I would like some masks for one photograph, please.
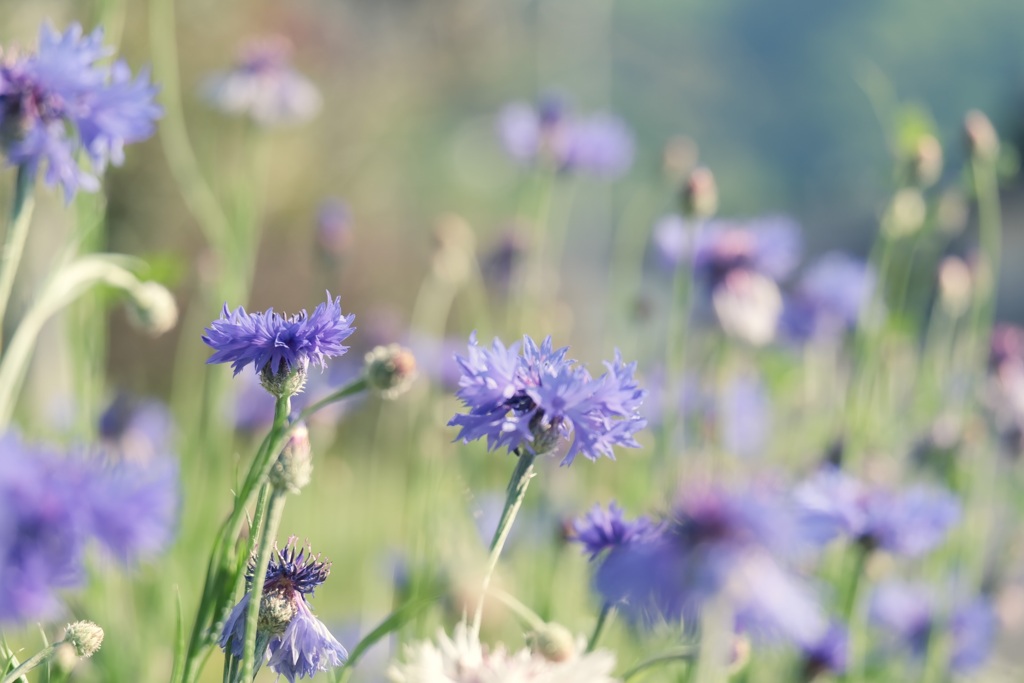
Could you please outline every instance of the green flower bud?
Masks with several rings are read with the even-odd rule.
[[[176,325],[178,318],[178,309],[174,297],[167,288],[158,283],[150,281],[141,283],[129,291],[130,296],[127,312],[129,321],[137,328],[153,336],[159,336],[169,331]]]
[[[274,488],[283,492],[298,493],[310,482],[313,468],[312,461],[312,455],[308,431],[304,423],[299,423],[295,428],[269,474],[269,481]]]
[[[281,398],[289,397],[303,391],[306,382],[308,370],[308,359],[303,358],[299,366],[292,369],[288,364],[282,361],[277,369],[273,369],[269,363],[263,368],[260,374],[262,386],[270,393],[276,397]]]
[[[64,641],[72,646],[79,657],[89,657],[99,650],[103,641],[104,635],[102,628],[92,622],[82,620],[67,625],[65,634]]]
[[[550,661],[555,662],[567,661],[577,655],[577,647],[576,640],[570,631],[565,627],[555,623],[546,623],[543,628],[527,635],[527,641],[532,651]]]
[[[397,344],[391,344],[386,346],[378,346],[365,355],[365,375],[370,388],[379,393],[384,399],[393,399],[406,392],[417,377],[416,359],[410,350]]]

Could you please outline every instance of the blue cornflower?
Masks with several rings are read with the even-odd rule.
[[[497,338],[489,349],[478,345],[474,334],[470,339],[468,356],[456,358],[462,371],[458,396],[469,410],[467,414],[457,414],[448,424],[460,428],[457,438],[467,442],[486,437],[488,449],[505,448],[512,452],[525,448],[535,453],[551,452],[561,439],[568,441],[568,449],[560,464],[569,466],[580,453],[593,461],[602,455],[614,459],[613,446],[639,447],[633,435],[647,423],[638,413],[645,393],[634,380],[635,364],[624,365],[617,351],[614,362],[606,363],[607,372],[595,380],[582,366],[566,358],[567,348],[553,349],[550,336],[539,346],[528,336],[524,336],[521,354],[517,343],[506,347]]]
[[[849,636],[846,626],[834,622],[828,629],[823,637],[810,643],[801,645],[801,650],[803,657],[803,680],[811,681],[821,674],[827,674],[841,675],[845,673],[848,664]]]
[[[108,162],[119,166],[124,160],[124,144],[145,140],[153,134],[155,121],[162,111],[153,101],[157,89],[149,83],[148,73],[143,72],[133,79],[125,62],[102,63],[114,50],[103,45],[101,28],[84,37],[80,25],[74,23],[63,35],[46,24],[41,28],[38,53],[15,54],[0,62],[0,133],[4,150],[10,164],[24,166],[33,173],[46,163],[45,182],[51,186],[60,185],[69,203],[78,190],[95,191],[100,187],[97,177],[79,166],[76,157],[80,151],[87,156],[95,173],[103,173]]]
[[[323,368],[327,358],[341,356],[349,349],[341,343],[356,329],[352,325],[354,315],[343,316],[340,305],[340,296],[332,300],[328,292],[328,300],[317,307],[311,315],[304,311],[288,318],[269,309],[264,312],[249,314],[241,307],[231,312],[225,303],[220,320],[213,321],[202,340],[216,351],[206,363],[231,362],[235,376],[250,363],[272,393],[278,393],[268,385],[294,374],[300,379],[296,386],[289,387],[289,393],[295,393],[301,389],[308,366],[311,361]]]
[[[105,462],[86,453],[63,454],[24,444],[11,434],[0,439],[0,621],[20,623],[55,617],[62,605],[56,591],[81,585],[84,580],[84,548],[95,540],[111,555],[128,565],[159,553],[168,545],[176,526],[178,505],[177,470],[170,458],[153,458],[146,462]]]
[[[595,114],[588,117],[573,117],[563,99],[555,95],[546,95],[534,106],[520,102],[509,104],[499,114],[497,125],[499,135],[507,153],[515,160],[524,163],[543,162],[562,172],[583,172],[611,178],[624,174],[632,164],[634,151],[633,137],[626,125],[618,118],[608,114]]]
[[[284,549],[278,550],[271,556],[263,583],[258,628],[268,639],[267,648],[263,656],[272,670],[292,682],[297,678],[312,677],[318,672],[339,666],[347,660],[348,652],[333,636],[324,624],[317,619],[308,606],[307,599],[326,579],[330,572],[330,564],[311,554],[308,548],[297,548],[295,537],[290,537]],[[221,648],[238,658],[242,658],[245,635],[245,615],[251,598],[254,580],[252,562],[247,575],[247,592],[233,609],[225,623],[220,642]]]
[[[660,530],[646,515],[633,520],[627,520],[621,507],[612,501],[606,511],[598,503],[583,517],[572,522],[571,540],[580,543],[590,560],[594,560],[604,552],[643,539]]]
[[[868,486],[833,467],[826,467],[816,473],[796,489],[795,498],[802,511],[803,523],[809,534],[819,543],[823,544],[841,535],[851,538],[867,550],[880,549],[902,556],[919,556],[931,550],[943,541],[950,528],[961,519],[961,506],[955,495],[942,489],[918,486],[897,492]]]
[[[742,629],[765,635],[780,634],[798,643],[810,643],[823,636],[828,626],[811,590],[789,567],[802,553],[804,545],[792,506],[772,490],[750,487],[735,491],[716,488],[690,492],[681,499],[656,532],[610,550],[595,576],[596,587],[607,602],[619,604],[629,618],[650,622],[659,618],[693,623],[710,600],[719,596],[731,606]]]
[[[822,256],[804,272],[790,295],[786,298],[780,326],[785,336],[796,342],[804,342],[814,339],[835,338],[856,325],[875,287],[874,270],[865,262],[839,252],[829,252]]]
[[[913,657],[924,658],[932,646],[941,646],[931,640],[945,639],[944,650],[949,653],[949,668],[958,673],[965,673],[978,667],[987,659],[994,641],[997,621],[994,611],[990,604],[982,598],[950,597],[951,591],[933,586],[888,581],[878,586],[873,594],[869,612],[872,623],[896,639],[899,645]]]
[[[174,421],[166,405],[155,399],[146,399],[132,396],[126,393],[118,393],[99,419],[98,430],[101,445],[116,458],[138,462],[145,462],[166,453],[174,431]]]
[[[314,118],[321,108],[322,98],[315,85],[290,65],[291,44],[285,39],[277,36],[251,40],[241,50],[236,64],[232,69],[215,73],[208,77],[203,86],[204,98],[215,108],[227,114],[248,117],[261,126],[279,126],[303,123]]]

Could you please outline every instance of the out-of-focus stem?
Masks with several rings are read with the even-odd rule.
[[[18,166],[10,223],[6,235],[0,262],[0,325],[3,322],[17,271],[24,249],[34,207],[33,191],[34,187],[34,175],[25,164]],[[0,335],[0,344],[2,344],[2,335]]]

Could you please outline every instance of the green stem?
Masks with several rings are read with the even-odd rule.
[[[973,306],[970,321],[970,362],[985,365],[985,356],[983,350],[992,328],[997,297],[1002,244],[1002,224],[997,175],[994,161],[975,158],[971,161],[972,177],[978,208],[980,258],[976,271]]]
[[[866,548],[858,544],[854,549],[855,554],[852,571],[848,574],[848,581],[843,598],[843,611],[842,613],[847,623],[850,619],[856,604],[860,583],[870,551]]]
[[[517,465],[512,474],[507,490],[507,498],[490,546],[490,552],[481,591],[474,614],[472,629],[473,635],[478,635],[483,612],[484,603],[493,574],[512,525],[524,498],[530,480],[533,476],[533,465],[537,455],[529,451],[523,451],[519,453]]]
[[[630,669],[621,676],[624,683],[645,670],[660,665],[675,662],[683,661],[692,663],[696,656],[697,652],[696,648],[688,648],[678,652],[663,654],[644,661]]]
[[[304,422],[315,413],[326,406],[357,394],[367,389],[368,385],[365,377],[360,377],[341,389],[333,393],[304,409],[299,415],[295,422]]]
[[[24,249],[34,207],[34,173],[23,163],[18,167],[15,185],[14,199],[11,214],[11,219],[0,258],[0,325],[3,322],[17,271]]]
[[[255,664],[258,657],[261,662],[268,643],[267,639],[261,639],[263,648],[257,653],[257,631],[259,610],[263,591],[266,573],[282,516],[287,496],[286,491],[274,489],[271,493],[268,504],[264,531],[259,544],[259,549],[254,569],[250,600],[247,607],[245,624],[242,666],[238,681],[247,683],[252,680],[259,667]]]
[[[595,627],[588,641],[586,648],[586,652],[593,652],[596,647],[609,619],[614,613],[614,607],[611,603],[605,602],[602,607]]]
[[[18,666],[3,678],[0,683],[12,683],[20,678],[25,674],[51,658],[59,645],[65,641],[60,641],[44,648]]]
[[[544,620],[520,601],[510,594],[502,590],[496,590],[489,591],[489,594],[497,599],[523,620],[531,629],[538,632],[545,628]]]

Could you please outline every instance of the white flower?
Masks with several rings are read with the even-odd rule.
[[[441,630],[436,641],[424,641],[405,647],[404,662],[393,664],[387,672],[392,683],[616,683],[610,674],[615,665],[615,655],[606,651],[583,653],[582,641],[577,649],[578,654],[560,662],[551,661],[527,649],[510,653],[502,644],[492,648],[482,644],[463,621],[456,625],[452,638]]]

